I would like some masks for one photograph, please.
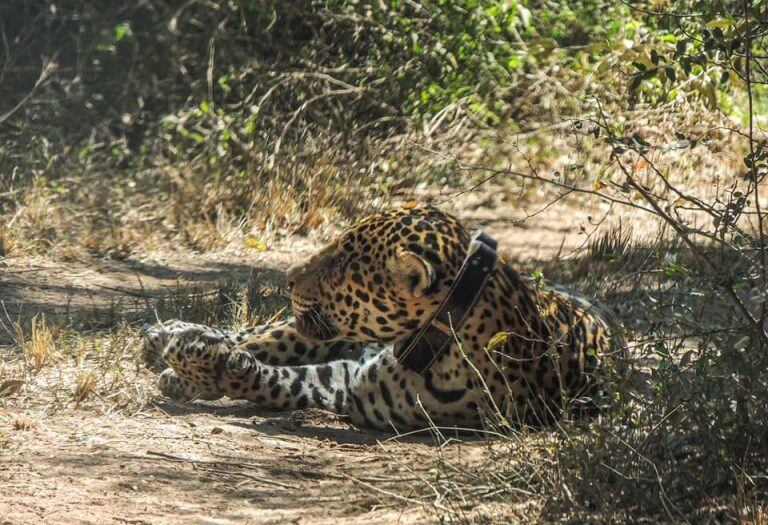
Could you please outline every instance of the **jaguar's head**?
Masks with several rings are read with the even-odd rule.
[[[292,266],[287,275],[298,331],[313,340],[377,341],[390,342],[404,339],[428,319],[445,297],[464,259],[470,240],[468,232],[455,218],[432,207],[418,207],[374,214],[362,220],[305,262]]]

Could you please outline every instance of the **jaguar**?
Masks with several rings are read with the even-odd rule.
[[[227,330],[173,320],[143,327],[144,355],[164,369],[158,379],[162,394],[180,400],[231,398],[244,399],[266,408],[284,411],[317,408],[345,416],[355,425],[400,431],[436,426],[477,428],[490,420],[535,425],[547,425],[567,414],[595,412],[601,403],[605,372],[622,349],[620,326],[606,308],[590,298],[563,287],[543,285],[540,279],[527,279],[517,272],[507,256],[500,257],[461,326],[455,327],[452,343],[425,371],[417,372],[402,365],[395,355],[398,346],[431,319],[451,289],[469,249],[471,234],[456,218],[430,205],[375,213],[357,222],[312,256],[288,269],[286,276],[294,317],[288,320],[240,330]]]

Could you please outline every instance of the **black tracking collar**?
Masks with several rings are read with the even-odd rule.
[[[455,341],[455,335],[462,327],[469,313],[481,294],[498,260],[497,243],[494,239],[479,230],[473,234],[467,255],[447,296],[427,322],[404,342],[395,345],[394,354],[398,362],[404,366],[421,374],[425,373],[432,365]]]

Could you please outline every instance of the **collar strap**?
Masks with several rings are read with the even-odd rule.
[[[444,354],[455,340],[455,335],[462,327],[469,313],[484,289],[498,259],[497,242],[491,237],[478,230],[473,234],[466,257],[447,296],[427,322],[405,341],[395,345],[394,354],[398,362],[404,366],[421,374],[425,373],[440,356]]]

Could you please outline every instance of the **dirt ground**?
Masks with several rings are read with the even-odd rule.
[[[57,367],[28,379],[14,394],[0,398],[0,524],[77,523],[108,524],[204,523],[209,524],[252,523],[352,524],[357,523],[422,523],[435,520],[440,501],[402,495],[404,484],[431,477],[439,447],[429,434],[396,438],[389,434],[355,429],[333,415],[316,411],[273,413],[240,402],[226,401],[178,404],[156,395],[154,374],[147,370],[132,370],[126,396],[141,400],[137,403],[72,403],[70,390],[46,388],[44,383],[77,373],[72,367]],[[245,280],[255,266],[261,275],[278,278],[291,261],[309,252],[316,243],[305,238],[292,238],[268,245],[265,250],[231,250],[214,254],[166,253],[134,254],[125,260],[52,261],[43,257],[0,260],[0,295],[7,319],[27,319],[39,312],[76,323],[87,322],[89,332],[97,334],[101,322],[106,329],[116,313],[122,314],[137,325],[146,314],[147,298],[169,293],[181,282],[204,286],[226,279]],[[472,227],[482,227],[519,259],[541,260],[579,247],[607,208],[597,203],[593,208],[558,205],[546,209],[500,208],[487,196],[469,196],[450,208]],[[480,458],[489,443],[470,436],[439,449],[446,458]],[[500,510],[481,506],[465,510],[475,516],[486,515],[493,521],[514,520],[515,507]],[[14,378],[8,332],[0,348],[9,364],[0,370],[0,381]]]

